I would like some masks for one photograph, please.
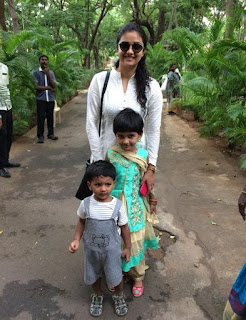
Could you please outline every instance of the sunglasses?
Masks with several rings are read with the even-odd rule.
[[[124,42],[119,43],[119,48],[120,46],[121,51],[126,52],[130,49],[130,45],[131,46],[134,53],[138,53],[142,51],[143,50],[143,46],[140,44],[136,42],[131,43],[123,41]]]

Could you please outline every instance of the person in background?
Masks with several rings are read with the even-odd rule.
[[[11,175],[7,168],[20,167],[20,163],[9,162],[9,155],[11,147],[12,142],[13,122],[12,110],[12,106],[10,98],[10,93],[8,88],[9,80],[8,67],[4,64],[0,62],[0,176],[7,178],[11,177]]]
[[[178,87],[176,87],[180,82],[181,77],[179,71],[177,72],[175,72],[176,68],[176,65],[175,64],[171,64],[169,68],[168,74],[167,77],[166,96],[167,98],[167,111],[169,115],[173,115],[176,114],[176,108],[173,104],[172,106],[172,100],[176,98],[180,98],[180,88]]]
[[[86,128],[92,156],[91,161],[104,160],[108,149],[117,142],[113,130],[113,121],[115,116],[123,109],[130,108],[139,113],[142,117],[146,125],[144,131],[141,141],[137,146],[148,150],[149,160],[147,169],[142,179],[142,182],[146,181],[149,191],[154,187],[154,176],[158,156],[161,120],[163,103],[162,93],[159,85],[157,81],[150,77],[146,64],[146,52],[147,38],[143,29],[134,22],[130,22],[121,28],[118,34],[116,42],[117,46],[118,59],[111,71],[106,91],[104,95],[102,113],[102,122],[100,136],[98,130],[98,125],[100,117],[100,110],[102,90],[106,75],[106,70],[95,75],[92,80],[88,91]]]
[[[37,133],[38,143],[44,143],[44,126],[45,118],[47,118],[47,124],[48,132],[47,137],[52,140],[56,140],[59,138],[54,135],[53,117],[55,100],[55,95],[56,81],[54,73],[52,70],[49,70],[48,65],[49,61],[48,56],[42,54],[39,58],[40,68],[33,73],[35,81],[36,87],[36,92],[37,114]]]

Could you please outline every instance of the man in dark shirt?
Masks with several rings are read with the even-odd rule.
[[[54,94],[56,86],[56,81],[55,76],[52,70],[49,70],[48,66],[49,58],[45,55],[40,55],[39,60],[40,66],[38,70],[34,71],[33,75],[34,75],[36,86],[36,91],[37,113],[37,131],[38,143],[44,143],[44,126],[45,118],[47,118],[47,124],[48,132],[47,137],[52,140],[56,140],[59,138],[54,135],[53,116],[55,100],[55,94]]]

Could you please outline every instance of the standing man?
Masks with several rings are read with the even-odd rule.
[[[9,154],[12,142],[13,123],[12,110],[12,106],[10,98],[10,93],[8,87],[9,82],[8,67],[4,64],[0,62],[0,176],[7,178],[11,177],[11,175],[7,168],[16,167],[20,167],[20,163],[14,163],[9,161]]]
[[[52,140],[56,140],[59,138],[54,135],[53,119],[53,115],[55,98],[55,94],[54,94],[56,86],[56,81],[55,76],[52,70],[49,70],[48,66],[49,58],[45,55],[40,55],[39,60],[40,66],[38,70],[34,71],[33,75],[34,75],[36,86],[36,92],[37,114],[37,133],[38,143],[44,143],[44,126],[45,118],[47,118],[47,124],[48,132],[47,137]]]

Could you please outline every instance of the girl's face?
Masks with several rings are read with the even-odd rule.
[[[121,148],[125,151],[130,152],[136,152],[137,148],[136,147],[136,143],[137,143],[139,139],[141,139],[142,134],[138,134],[137,132],[117,132],[116,134],[116,138],[117,142]]]
[[[121,68],[129,67],[133,68],[137,68],[137,66],[140,60],[144,55],[145,54],[145,50],[142,38],[139,34],[139,33],[135,31],[130,31],[132,32],[127,32],[123,34],[119,41],[118,46],[119,66],[119,71],[121,71]],[[121,49],[119,43],[120,45],[123,41],[125,46],[126,46],[125,42],[130,44],[129,48],[126,52],[124,47],[124,51]],[[138,45],[138,44],[142,46],[142,50]],[[140,52],[135,52],[138,51]]]

